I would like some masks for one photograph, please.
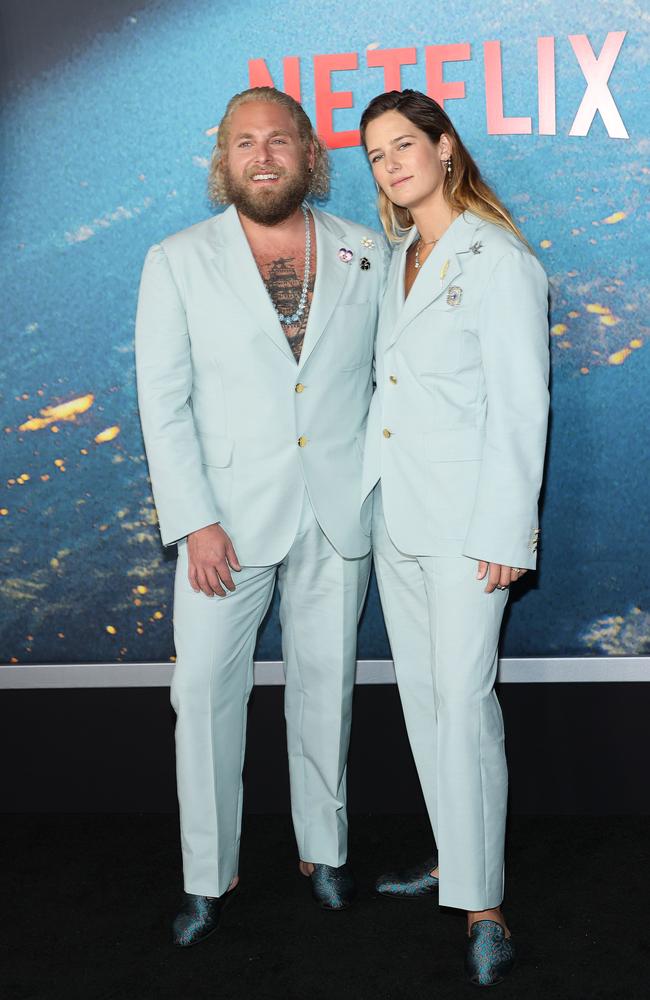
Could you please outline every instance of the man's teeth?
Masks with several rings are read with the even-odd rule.
[[[263,180],[274,180],[278,179],[278,175],[271,173],[266,173],[262,174],[257,174],[252,176],[254,181]]]

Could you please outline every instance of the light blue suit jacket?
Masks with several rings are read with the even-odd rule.
[[[426,260],[405,302],[404,281],[406,251],[416,235],[413,231],[393,254],[377,337],[376,354],[376,389],[369,416],[365,453],[362,496],[366,497],[381,477],[382,499],[388,530],[397,548],[414,555],[461,555],[522,568],[535,568],[538,530],[537,508],[543,470],[548,410],[548,323],[547,278],[539,262],[514,235],[466,211],[452,224]]]
[[[372,361],[378,306],[385,280],[388,253],[382,237],[360,226],[314,209],[317,253],[317,276],[301,358],[297,365],[257,267],[236,212],[232,206],[223,213],[183,231],[150,248],[143,269],[136,325],[136,359],[139,405],[152,485],[163,541],[167,545],[208,524],[220,521],[231,537],[241,564],[269,565],[280,561],[289,549],[297,527],[305,483],[319,523],[334,547],[345,557],[358,557],[369,551],[369,504],[358,513],[363,440],[372,387]],[[338,255],[340,249],[352,249],[354,256],[348,264]],[[359,266],[364,256],[371,265],[367,270]]]

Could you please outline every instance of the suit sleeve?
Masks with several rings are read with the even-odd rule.
[[[487,399],[486,433],[476,499],[463,553],[473,558],[521,568],[535,569],[538,528],[538,502],[543,472],[549,404],[548,381],[549,371],[547,278],[537,259],[523,248],[515,248],[499,260],[488,280],[479,312],[478,328]]]
[[[163,247],[155,244],[149,251],[145,260],[140,287],[136,323],[136,366],[139,408],[154,499],[158,514],[163,544],[170,545],[195,530],[220,520],[202,464],[202,456],[191,409],[192,373],[191,349],[185,310]]]

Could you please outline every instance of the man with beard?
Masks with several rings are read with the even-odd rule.
[[[328,188],[327,155],[300,105],[282,92],[266,87],[249,90],[231,99],[220,126],[210,174],[211,196],[230,205],[223,213],[164,240],[148,252],[142,277],[136,327],[136,355],[141,419],[163,543],[178,546],[174,602],[174,631],[177,659],[170,696],[177,714],[176,743],[185,900],[172,929],[177,946],[194,945],[216,929],[222,905],[237,884],[247,701],[252,687],[255,638],[278,580],[285,675],[285,706],[293,820],[302,874],[309,877],[315,900],[328,909],[343,909],[351,900],[355,885],[347,864],[346,770],[358,622],[369,575],[370,510],[359,510],[362,447],[372,387],[372,361],[377,310],[386,268],[386,247],[380,235],[306,205],[306,196],[324,197]]]

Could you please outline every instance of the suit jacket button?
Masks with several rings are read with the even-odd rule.
[[[392,432],[388,429],[384,428],[382,433],[383,433],[384,438],[388,439],[392,436]]]
[[[303,392],[305,387],[302,383],[299,383],[295,385],[295,392],[297,393],[301,393]]]
[[[307,443],[307,439],[306,437],[301,435],[298,439],[298,444],[300,448],[305,447]]]
[[[397,377],[394,375],[390,375],[389,378],[389,382],[390,380],[391,384],[396,385],[398,381]]]

